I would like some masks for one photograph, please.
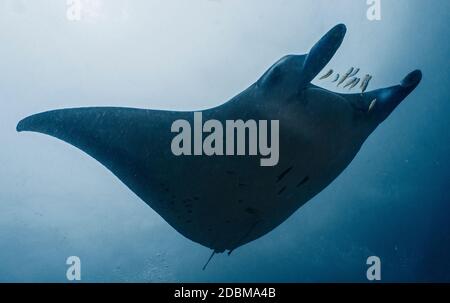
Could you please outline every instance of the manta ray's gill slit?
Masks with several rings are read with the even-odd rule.
[[[287,186],[283,186],[278,192],[277,195],[280,195],[286,190]]]
[[[293,168],[293,166],[291,166],[289,167],[279,175],[277,179],[277,183],[281,181]]]
[[[184,201],[183,199],[183,203],[187,213],[190,214],[192,214],[193,210],[192,211],[193,204],[190,202],[193,202],[189,199],[185,199]]]
[[[310,176],[307,176],[299,182],[296,187],[300,187],[308,182],[310,178],[308,177]]]

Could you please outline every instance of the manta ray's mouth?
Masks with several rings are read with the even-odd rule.
[[[323,81],[329,79],[332,83],[336,83],[336,87],[346,89],[346,93],[340,93],[324,89],[332,94],[336,94],[345,99],[356,109],[370,115],[376,122],[381,123],[418,85],[422,78],[422,73],[419,69],[410,73],[403,79],[399,85],[370,91],[367,91],[373,76],[369,73],[359,76],[360,68],[352,67],[344,73],[336,73],[331,69],[319,76],[319,80]],[[312,81],[326,66],[340,47],[344,39],[347,30],[345,24],[338,24],[329,31],[315,44],[307,55],[297,56],[300,58],[305,58],[301,70],[301,75],[299,83],[300,87],[304,87]],[[357,88],[361,91],[352,94],[351,90]]]
[[[338,94],[342,97],[350,101],[350,104],[356,109],[367,113],[374,117],[377,122],[382,122],[418,85],[421,81],[422,77],[422,73],[419,69],[410,73],[403,79],[399,85],[366,92],[372,78],[372,75],[368,73],[361,77],[357,76],[362,69],[352,67],[344,73],[336,73],[331,69],[321,75],[319,80],[331,79],[331,83],[337,83],[336,87],[341,87],[350,91],[358,86],[361,92],[354,94]],[[346,32],[346,26],[343,24],[338,24],[327,33],[315,44],[306,58],[303,68],[303,79],[314,79],[319,73],[330,61],[343,42]]]

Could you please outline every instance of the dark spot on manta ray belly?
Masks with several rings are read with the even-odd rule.
[[[277,179],[277,183],[281,181],[293,168],[293,166],[291,166],[288,168],[279,175]]]
[[[164,192],[168,193],[170,191],[168,187],[163,183],[160,183],[160,185],[164,191]]]
[[[246,212],[253,215],[258,213],[258,210],[250,207],[249,207],[245,209]]]
[[[296,187],[299,187],[305,184],[309,181],[309,177],[307,175],[303,180],[298,183]]]

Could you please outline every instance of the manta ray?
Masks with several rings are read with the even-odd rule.
[[[276,228],[308,201],[331,183],[352,161],[367,138],[420,83],[422,76],[421,70],[413,71],[404,78],[399,85],[362,93],[342,94],[327,90],[311,83],[330,61],[342,43],[347,30],[345,24],[339,24],[326,33],[312,48],[308,54],[285,56],[275,63],[252,85],[227,102],[216,107],[200,111],[205,119],[214,119],[224,123],[228,120],[279,120],[279,161],[277,165],[268,167],[260,166],[259,157],[246,155],[224,156],[176,156],[171,151],[172,134],[171,125],[176,120],[193,121],[193,112],[110,107],[94,107],[53,110],[29,116],[18,123],[17,132],[30,131],[45,134],[62,140],[80,149],[97,160],[117,177],[176,230],[189,239],[211,249],[212,256],[216,253],[231,252],[241,246],[261,237]]]

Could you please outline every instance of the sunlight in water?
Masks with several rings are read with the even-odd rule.
[[[82,3],[83,11],[84,15],[88,18],[99,18],[102,14],[103,5],[103,1],[101,0],[83,0]]]
[[[98,19],[103,16],[103,9],[104,5],[102,0],[67,0],[67,17],[70,21],[93,20]]]

